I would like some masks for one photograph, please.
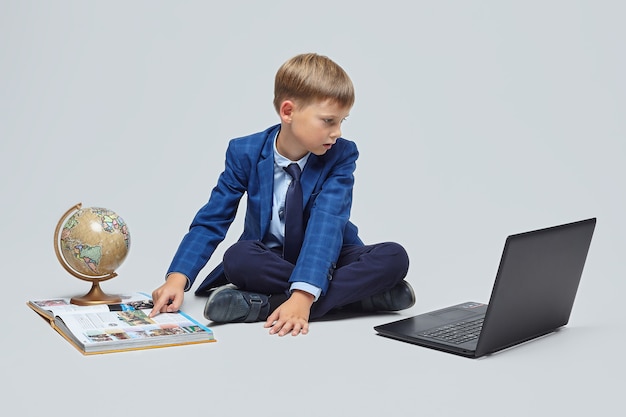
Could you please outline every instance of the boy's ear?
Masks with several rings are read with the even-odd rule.
[[[290,100],[284,100],[281,104],[279,108],[279,115],[282,122],[289,123],[291,122],[292,117],[295,106],[294,102]]]

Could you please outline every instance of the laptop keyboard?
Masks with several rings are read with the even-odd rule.
[[[429,337],[443,341],[459,344],[477,339],[481,331],[484,319],[483,317],[478,319],[469,321],[463,321],[443,326],[420,333],[420,335]]]

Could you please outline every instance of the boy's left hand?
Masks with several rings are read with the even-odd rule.
[[[287,300],[272,312],[266,321],[264,328],[270,328],[269,333],[283,336],[290,333],[294,336],[301,334],[306,335],[308,332],[309,325],[308,323],[310,312],[314,299],[313,295],[303,291],[295,290]]]

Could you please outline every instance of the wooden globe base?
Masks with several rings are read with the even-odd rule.
[[[110,304],[121,303],[121,297],[113,295],[108,295],[104,293],[101,289],[98,281],[92,281],[92,287],[90,291],[86,294],[80,297],[74,297],[69,301],[73,304],[84,306],[87,305]]]

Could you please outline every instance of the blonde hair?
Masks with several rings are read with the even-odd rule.
[[[343,68],[327,57],[312,52],[295,56],[287,61],[278,69],[275,78],[274,98],[273,103],[278,112],[282,102],[289,99],[297,101],[301,105],[305,106],[315,100],[323,100],[330,99],[345,107],[352,107],[355,99],[354,87],[351,80]]]

